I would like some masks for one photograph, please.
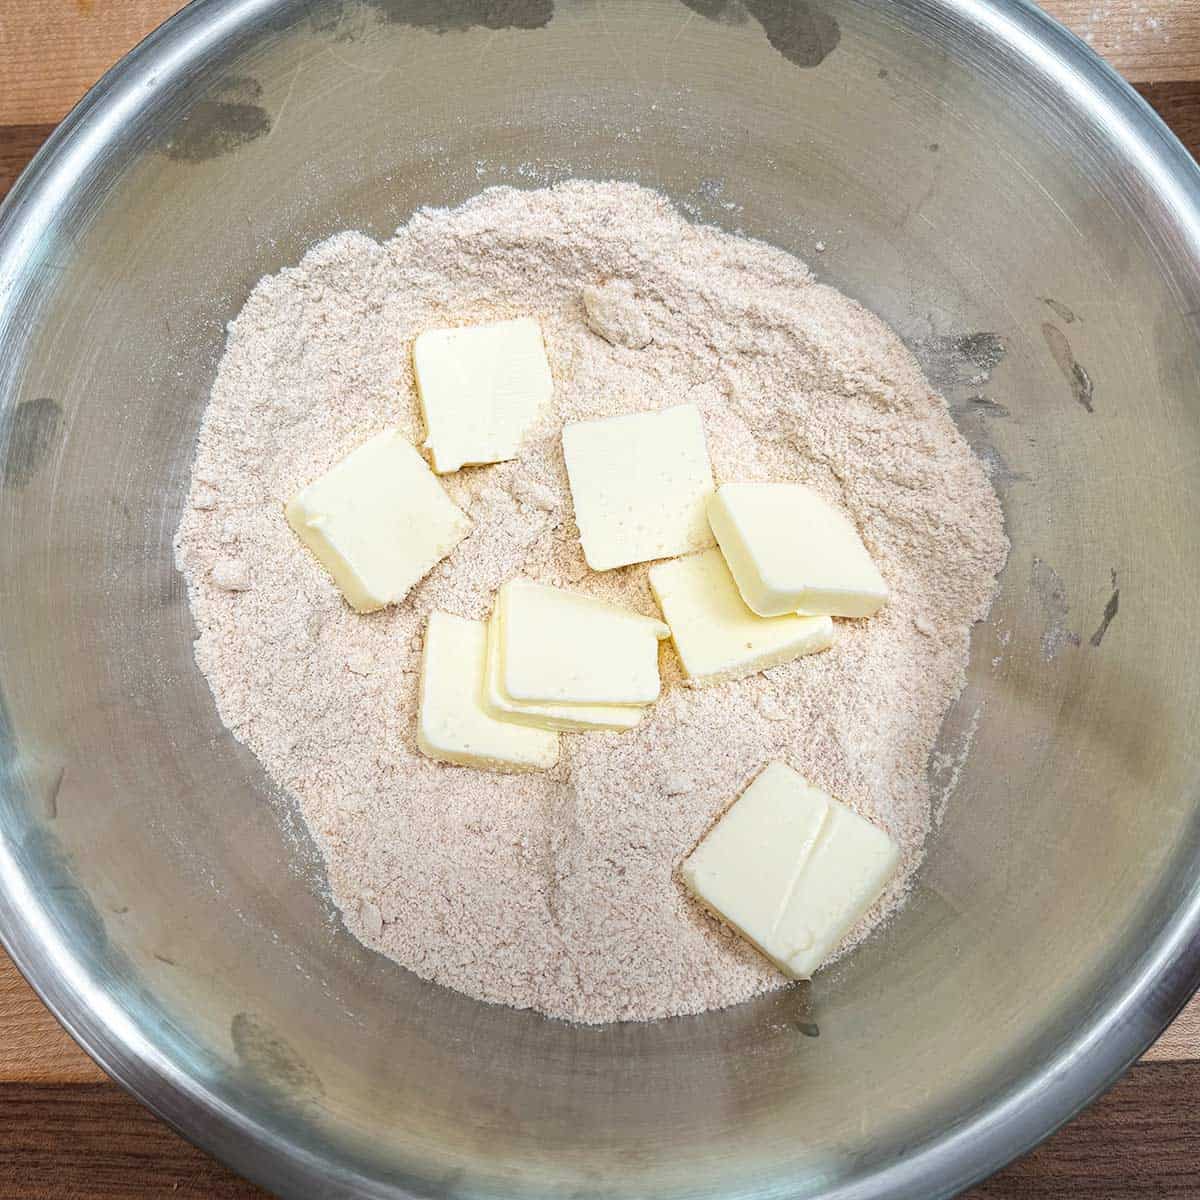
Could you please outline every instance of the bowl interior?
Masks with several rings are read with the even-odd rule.
[[[213,2],[193,6],[101,87],[6,210],[0,236],[0,700],[0,919],[17,958],[101,1059],[192,1135],[284,1194],[552,1194],[823,1195],[948,1194],[1063,1118],[1166,1021],[1183,985],[1162,975],[1196,908],[1198,655],[1193,603],[1200,584],[1196,182],[1168,137],[1072,40],[1024,9],[977,4],[635,0]],[[792,249],[902,332],[943,392],[1002,493],[1013,551],[993,614],[975,635],[969,686],[948,720],[930,775],[943,813],[916,896],[892,928],[812,984],[704,1017],[587,1030],[480,1004],[421,981],[359,945],[340,927],[305,828],[220,721],[192,658],[193,625],[171,551],[196,431],[229,321],[254,283],[341,227],[386,236],[419,205],[452,205],[495,183],[531,187],[573,176],[631,179],[667,191],[691,215]],[[1106,1050],[1095,1045],[1116,1020],[1123,1031]]]

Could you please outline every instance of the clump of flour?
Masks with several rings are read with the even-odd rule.
[[[655,1018],[739,1002],[785,982],[768,962],[688,899],[674,871],[714,818],[768,761],[778,757],[888,830],[904,849],[898,880],[845,944],[853,945],[900,903],[920,861],[931,816],[926,764],[945,711],[963,685],[970,624],[985,616],[1007,548],[998,501],[984,473],[906,348],[886,326],[779,249],[685,221],[662,195],[629,184],[572,182],[534,192],[493,188],[454,211],[422,210],[387,243],[344,232],[316,246],[297,267],[260,281],[234,323],[201,428],[190,495],[176,543],[199,633],[195,652],[223,719],[297,803],[325,857],[332,893],[354,935],[421,975],[479,998],[582,1021]],[[498,586],[514,574],[574,588],[656,615],[644,564],[598,575],[586,569],[574,523],[559,439],[562,422],[685,404],[702,410],[716,480],[804,481],[852,514],[893,595],[875,619],[840,622],[834,649],[719,688],[686,687],[670,646],[662,650],[664,696],[635,731],[564,736],[561,763],[546,774],[500,776],[432,763],[417,753],[414,736],[422,628],[433,608],[482,619]],[[356,615],[284,522],[283,502],[370,436],[393,425],[417,444],[422,434],[408,348],[423,328],[524,316],[540,319],[556,383],[554,400],[527,438],[520,460],[444,476],[446,490],[473,519],[473,532],[396,609]],[[590,329],[581,296],[607,284],[594,306],[612,341]]]
[[[633,349],[643,348],[653,339],[650,322],[628,280],[611,280],[601,285],[585,286],[581,291],[588,327],[611,343]]]

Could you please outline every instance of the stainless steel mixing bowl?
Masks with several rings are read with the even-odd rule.
[[[207,0],[177,16],[100,83],[39,155],[0,217],[0,927],[9,950],[55,1012],[104,1067],[196,1142],[286,1197],[511,1196],[944,1197],[995,1168],[1074,1113],[1152,1040],[1197,984],[1200,856],[1196,805],[1200,564],[1200,192],[1197,168],[1147,108],[1080,43],[1024,3],[935,0]],[[385,235],[421,204],[453,204],[495,182],[531,186],[573,175],[631,178],[666,190],[698,218],[741,229],[815,259],[823,276],[883,315],[915,346],[1001,488],[1014,549],[994,615],[976,637],[968,690],[948,721],[932,780],[947,802],[916,896],[892,928],[812,984],[704,1017],[587,1030],[472,1001],[423,982],[358,945],[340,926],[303,827],[219,720],[191,655],[193,628],[171,547],[199,418],[229,320],[255,281],[343,226]]]

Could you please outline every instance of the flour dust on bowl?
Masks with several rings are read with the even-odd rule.
[[[0,930],[14,958],[67,1026],[109,1071],[194,1140],[281,1195],[948,1196],[1023,1150],[1087,1102],[1154,1038],[1197,983],[1196,765],[1187,745],[1200,708],[1193,608],[1198,554],[1200,230],[1196,167],[1141,102],[1080,44],[1026,5],[971,3],[587,3],[213,2],[190,5],[104,79],[43,150],[0,215],[0,579],[1,786]],[[386,239],[421,206],[456,206],[492,184],[531,189],[571,178],[628,181],[663,192],[691,218],[762,239],[814,264],[821,278],[882,317],[912,349],[1000,492],[1012,549],[989,620],[975,629],[967,688],[947,719],[930,765],[939,814],[911,898],[885,931],[807,984],[693,1016],[585,1027],[475,1000],[409,973],[346,933],[308,831],[217,713],[192,651],[196,633],[173,552],[200,423],[230,322],[256,284],[340,229]]]

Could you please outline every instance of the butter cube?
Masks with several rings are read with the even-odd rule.
[[[427,432],[426,447],[431,450],[435,470],[442,474],[458,470],[463,465],[499,462],[517,457],[522,438],[542,407],[552,397],[553,385],[540,327],[532,317],[491,324],[425,331],[416,338],[413,348],[414,369]]]
[[[789,615],[772,618],[760,618],[745,605],[720,550],[715,549],[652,566],[648,577],[688,677],[699,684],[714,684],[736,679],[830,648],[834,637],[833,621],[827,616],[812,617]]]
[[[812,490],[800,484],[768,483],[724,484],[708,504],[709,522],[744,600],[754,612],[766,618],[788,613],[850,617],[870,617],[888,600],[888,589],[851,520]]]
[[[656,699],[659,693],[658,641],[669,636],[669,629],[663,623],[589,597],[524,580],[512,580],[501,589],[503,612],[500,643],[502,689],[513,700],[523,704],[644,705]]]
[[[486,770],[506,772],[546,769],[557,763],[559,749],[556,733],[497,720],[485,710],[482,699],[486,664],[487,631],[483,623],[436,611],[429,615],[423,654],[417,740],[420,751],[432,759]]]
[[[494,718],[545,729],[577,732],[600,729],[621,730],[632,728],[640,721],[645,710],[643,706],[626,705],[540,704],[516,702],[504,689],[502,659],[504,594],[503,590],[496,602],[488,627],[488,653],[484,692],[484,706]]]
[[[599,571],[710,547],[713,543],[704,508],[714,489],[701,415],[694,406],[684,405],[655,412],[633,414],[565,425],[563,432],[563,450],[584,554],[590,568]]]
[[[470,520],[453,504],[418,452],[394,429],[371,438],[288,502],[284,514],[295,533],[329,572],[351,606],[359,612],[370,612],[401,601],[412,587],[470,531]]]
[[[781,761],[768,766],[719,821],[681,867],[681,879],[702,902],[754,944],[788,976],[804,979],[810,977],[878,898],[899,867],[900,850],[887,834],[814,786]]]

